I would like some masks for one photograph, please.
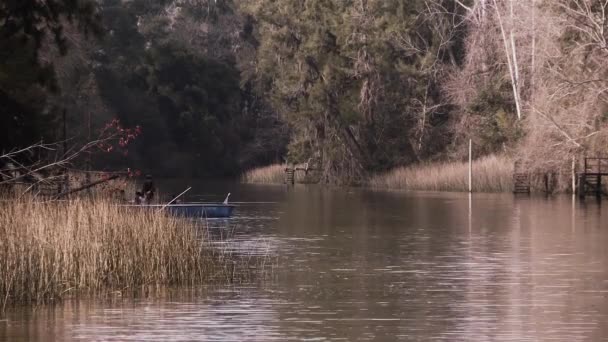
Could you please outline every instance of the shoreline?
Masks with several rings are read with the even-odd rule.
[[[361,187],[376,189],[405,190],[461,192],[468,192],[468,162],[437,162],[431,163],[419,164],[405,167],[401,167],[382,173],[373,174]],[[473,161],[473,192],[495,192],[499,193],[512,191],[513,165],[511,158],[503,156],[487,156]],[[246,171],[240,178],[241,183],[250,184],[285,184],[285,164],[275,164]],[[303,178],[296,176],[296,183],[302,183]]]
[[[374,189],[414,191],[449,192],[468,192],[468,161],[454,161],[452,162],[439,162],[419,164],[396,168],[383,173],[372,174],[367,181],[358,187]],[[514,163],[511,157],[503,155],[490,155],[473,160],[472,167],[473,180],[472,185],[472,193],[512,193],[514,188]],[[285,185],[285,164],[274,164],[257,168],[244,172],[239,181],[244,184],[266,184]],[[571,193],[571,174],[556,174],[552,180],[550,194]],[[545,180],[540,176],[530,176],[530,192],[548,194],[545,190]],[[296,184],[306,184],[301,177],[296,176]]]

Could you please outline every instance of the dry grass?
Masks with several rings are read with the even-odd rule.
[[[205,231],[193,221],[173,217],[157,212],[117,206],[106,200],[78,200],[67,202],[39,202],[31,198],[0,202],[0,309],[11,303],[27,304],[62,298],[71,294],[99,294],[110,291],[135,291],[143,286],[192,285],[215,281],[230,282],[240,270],[247,270],[251,260],[239,261],[212,248],[204,241]]]
[[[267,166],[256,168],[250,170],[245,172],[241,177],[241,182],[246,183],[271,184],[280,184],[284,183],[285,179],[285,168],[288,167],[284,164],[275,164]]]
[[[468,191],[468,162],[449,162],[418,165],[394,170],[384,174],[374,176],[369,182],[372,187],[415,190],[440,191]],[[513,163],[510,158],[503,156],[489,156],[473,161],[473,192],[503,192],[512,190],[513,176]]]

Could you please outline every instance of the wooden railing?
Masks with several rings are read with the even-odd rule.
[[[601,158],[598,157],[594,158],[585,158],[584,163],[584,173],[588,175],[590,174],[599,175],[608,175],[608,158]]]

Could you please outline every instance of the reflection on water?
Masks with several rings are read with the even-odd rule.
[[[210,222],[210,233],[218,247],[245,254],[276,256],[279,261],[270,278],[247,286],[174,290],[168,295],[145,300],[77,301],[35,310],[13,310],[0,320],[0,340],[21,341],[142,341],[276,341],[297,340],[328,341],[383,341],[406,340],[595,341],[608,339],[608,230],[606,205],[573,203],[570,197],[543,198],[482,194],[397,193],[363,190],[334,190],[299,187],[288,191],[283,187],[222,186],[200,195],[210,197],[231,191],[235,200],[277,202],[240,205],[235,220]]]

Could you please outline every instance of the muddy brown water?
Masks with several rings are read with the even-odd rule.
[[[191,289],[171,289],[167,295],[139,299],[75,300],[52,306],[12,309],[0,318],[0,340],[7,341],[401,341],[595,341],[608,340],[608,203],[599,204],[592,200],[582,203],[567,196],[545,197],[515,197],[509,194],[473,194],[374,191],[361,189],[331,189],[319,187],[248,186],[219,183],[205,186],[189,199],[200,200],[219,200],[230,190],[232,201],[265,203],[242,203],[230,225],[236,229],[217,245],[242,253],[267,255],[274,259],[271,275],[250,284]]]

